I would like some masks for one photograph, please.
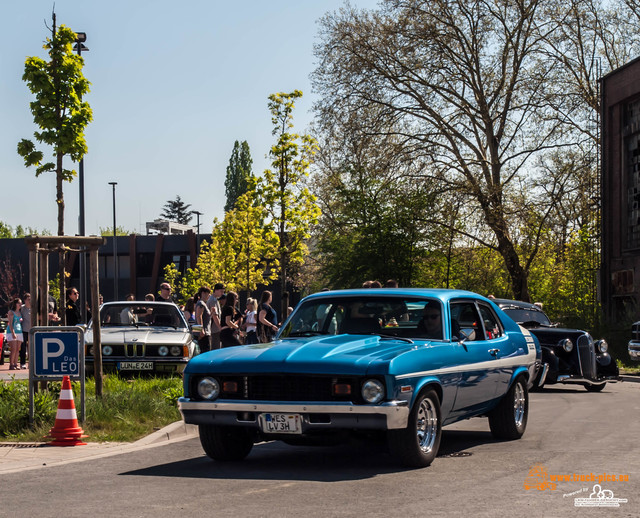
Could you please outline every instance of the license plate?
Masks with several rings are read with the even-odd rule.
[[[153,370],[153,362],[147,361],[131,361],[129,362],[120,362],[118,366],[119,370]]]
[[[298,414],[270,413],[264,413],[259,415],[259,420],[262,431],[266,433],[298,434],[302,434],[301,423],[301,416]]]

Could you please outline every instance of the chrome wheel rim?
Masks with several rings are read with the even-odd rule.
[[[515,386],[514,397],[514,417],[515,423],[517,427],[521,427],[523,423],[525,414],[526,403],[525,392],[522,385],[519,381]]]
[[[438,419],[436,408],[432,401],[428,398],[421,400],[416,417],[416,429],[419,448],[424,453],[430,453],[434,446],[437,437]]]

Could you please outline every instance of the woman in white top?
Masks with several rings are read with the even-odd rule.
[[[254,344],[258,343],[258,339],[256,331],[257,319],[257,315],[256,311],[257,303],[256,299],[248,298],[246,304],[245,326],[246,336],[246,344]]]

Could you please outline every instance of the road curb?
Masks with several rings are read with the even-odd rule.
[[[636,375],[621,375],[621,381],[626,382],[640,383],[640,376]]]
[[[133,446],[144,446],[174,439],[186,436],[196,436],[198,432],[197,430],[197,426],[184,423],[184,421],[177,421],[170,424],[161,429],[154,432],[132,443]]]

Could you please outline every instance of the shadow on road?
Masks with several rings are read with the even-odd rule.
[[[372,478],[378,475],[406,471],[410,469],[398,465],[383,443],[357,443],[346,445],[326,447],[291,446],[278,442],[256,444],[249,456],[243,461],[217,463],[204,455],[184,460],[157,465],[142,469],[120,473],[129,476],[171,477],[209,479],[272,480],[296,480],[327,482],[349,481]],[[467,449],[494,441],[489,432],[467,431],[450,431],[444,430],[438,462],[455,461],[452,457],[470,455]]]

